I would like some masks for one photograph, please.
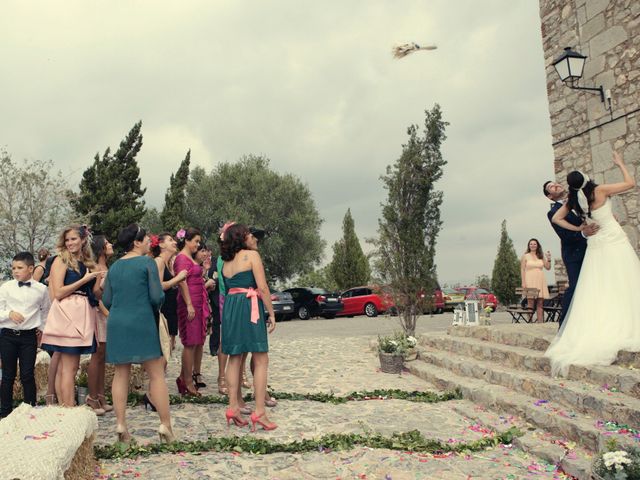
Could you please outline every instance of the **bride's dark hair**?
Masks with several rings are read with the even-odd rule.
[[[591,206],[594,201],[594,191],[597,184],[591,180],[590,180],[582,187],[585,178],[581,172],[577,171],[571,171],[567,177],[567,182],[569,186],[569,191],[567,205],[568,209],[575,211],[583,220],[586,216],[591,217]],[[587,212],[583,211],[578,201],[578,193],[581,188],[587,199],[589,207]]]

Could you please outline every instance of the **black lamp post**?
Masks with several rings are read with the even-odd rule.
[[[598,92],[603,103],[605,102],[605,93],[603,86],[595,87],[581,87],[577,85],[577,81],[582,77],[585,62],[587,57],[574,51],[570,47],[566,47],[563,52],[552,64],[562,81],[570,88],[578,90],[584,90]],[[609,97],[609,93],[607,90],[607,97]]]

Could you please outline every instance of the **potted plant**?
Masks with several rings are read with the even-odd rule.
[[[78,405],[82,405],[86,403],[86,398],[88,394],[88,377],[86,372],[82,372],[77,375],[76,381],[76,397]]]
[[[378,350],[381,367],[381,371],[385,373],[394,373],[396,374],[401,372],[407,355],[415,352],[415,347],[417,343],[416,339],[411,336],[407,336],[401,332],[397,332],[390,336],[378,336]]]
[[[617,450],[612,446],[609,451],[601,454],[596,457],[592,466],[592,477],[597,480],[630,480],[640,478],[640,449],[633,447],[628,448],[624,450],[619,449]]]

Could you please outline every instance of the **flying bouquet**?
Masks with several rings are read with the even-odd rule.
[[[415,42],[405,44],[396,46],[392,49],[392,53],[395,59],[399,59],[404,57],[414,52],[421,50],[433,50],[437,49],[437,46],[433,45],[424,46],[422,47]]]

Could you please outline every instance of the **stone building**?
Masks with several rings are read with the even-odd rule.
[[[612,162],[612,153],[614,149],[622,153],[630,172],[637,180],[640,173],[640,133],[637,128],[640,117],[640,0],[540,0],[541,29],[544,52],[556,180],[565,184],[567,172],[577,169],[584,171],[597,183],[609,183],[619,181],[622,176]],[[598,94],[572,89],[562,83],[552,64],[566,46],[588,57],[579,86],[597,87],[601,85],[611,91],[611,111]],[[614,197],[613,204],[615,214],[638,252],[640,246],[638,195],[636,190]],[[556,279],[566,279],[560,262],[556,262]]]

